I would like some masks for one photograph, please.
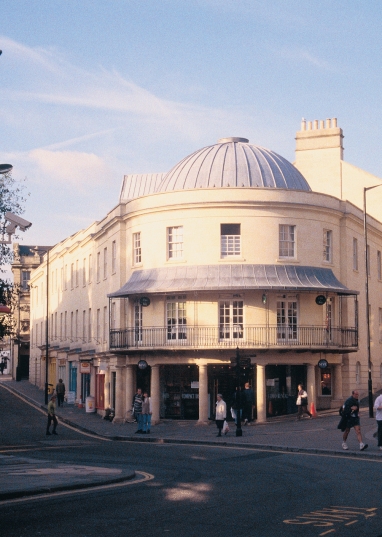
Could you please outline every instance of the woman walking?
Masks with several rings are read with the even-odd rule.
[[[216,414],[215,419],[218,430],[218,437],[222,437],[221,433],[223,428],[224,421],[226,418],[226,403],[223,401],[222,394],[217,394],[216,410]]]
[[[305,412],[310,418],[312,418],[312,414],[308,411],[307,407],[308,403],[307,397],[308,397],[307,393],[304,389],[303,385],[299,383],[298,388],[298,394],[296,403],[298,411],[297,418],[297,420],[301,420],[301,418]]]

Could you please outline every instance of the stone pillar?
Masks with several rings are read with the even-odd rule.
[[[308,396],[308,403],[309,405],[314,404],[315,410],[317,407],[317,392],[316,387],[315,370],[315,366],[308,363],[307,368],[307,385],[306,389]],[[307,409],[310,410],[310,408]]]
[[[128,365],[126,366],[125,375],[125,396],[126,412],[132,409],[132,404],[133,398],[135,394],[134,381],[134,366],[132,365]]]
[[[266,422],[266,397],[265,374],[265,366],[263,365],[257,364],[257,387],[256,394],[257,416],[257,423],[262,423]]]
[[[151,367],[151,392],[152,414],[152,425],[159,423],[160,419],[160,374],[159,376],[160,370],[160,365],[155,365]]]
[[[208,384],[207,369],[207,365],[199,365],[199,417],[198,424],[208,424]]]
[[[126,409],[125,411],[124,384],[124,369],[121,365],[116,368],[116,383],[115,406],[115,415],[113,423],[123,423],[125,419],[125,415]]]
[[[105,377],[104,394],[105,400],[104,398],[104,403],[105,409],[111,406],[110,403],[110,367],[107,367],[106,371],[105,372]]]
[[[339,364],[333,367],[334,378],[334,382],[332,382],[332,399],[343,401],[342,382],[342,366]]]

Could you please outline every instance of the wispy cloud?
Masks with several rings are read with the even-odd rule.
[[[294,62],[297,62],[309,64],[318,69],[327,71],[332,72],[339,72],[339,67],[334,65],[329,62],[314,55],[307,50],[300,48],[289,49],[285,48],[277,51],[275,53],[286,59],[291,60]]]

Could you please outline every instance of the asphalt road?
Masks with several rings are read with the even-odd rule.
[[[0,452],[59,463],[116,468],[135,468],[138,477],[124,485],[118,484],[88,490],[53,493],[27,498],[0,502],[0,535],[25,537],[61,535],[67,537],[146,536],[200,537],[204,535],[227,537],[296,537],[303,536],[382,537],[381,461],[330,455],[311,455],[304,453],[287,453],[248,448],[101,441],[59,424],[59,437],[45,437],[45,416],[10,393],[2,391],[0,403]]]

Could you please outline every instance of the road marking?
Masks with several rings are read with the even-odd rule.
[[[108,442],[113,440],[83,431],[64,422],[58,417],[59,424],[72,430],[82,435],[97,439],[101,441],[106,441]],[[17,397],[22,401],[46,416],[47,416],[47,410],[41,408],[35,404],[25,399],[2,384],[0,384],[0,388],[6,389],[10,393],[16,397]]]
[[[365,508],[342,506],[332,506],[330,507],[324,507],[320,510],[316,510],[296,517],[293,519],[288,519],[283,521],[284,523],[292,525],[309,525],[315,527],[331,527],[330,529],[319,534],[320,537],[336,531],[335,526],[341,526],[339,525],[349,526],[358,522],[360,518],[368,519],[377,515],[377,507]],[[345,522],[351,518],[350,522]]]
[[[54,497],[67,496],[85,492],[90,493],[108,489],[126,487],[126,486],[135,485],[148,481],[153,480],[155,476],[146,472],[138,471],[134,472],[142,477],[132,480],[128,480],[116,483],[93,486],[85,486],[82,488],[56,492],[52,491],[47,493],[30,496],[26,497],[0,501],[0,506],[38,500],[50,500]]]

